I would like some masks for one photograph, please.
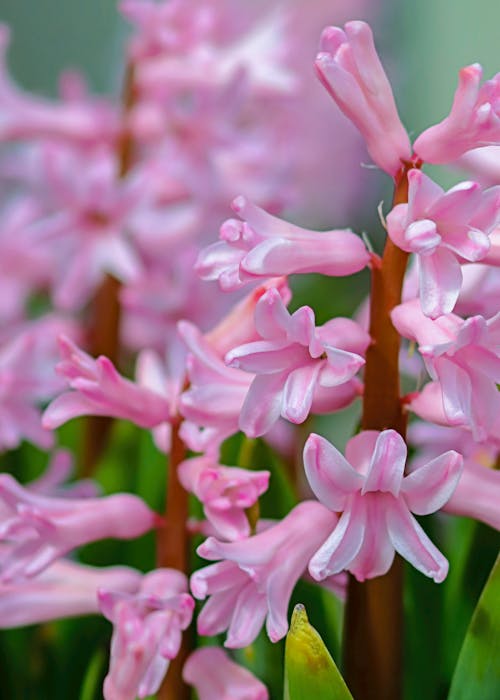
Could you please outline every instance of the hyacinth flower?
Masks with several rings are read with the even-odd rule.
[[[171,407],[167,398],[160,393],[164,388],[161,384],[155,392],[147,386],[142,386],[124,378],[119,374],[110,360],[105,355],[95,359],[80,349],[67,337],[62,336],[58,339],[62,360],[56,367],[57,373],[68,381],[70,389],[54,399],[44,412],[43,425],[48,428],[54,429],[73,418],[84,415],[101,415],[125,419],[145,428],[152,428],[170,419]]]
[[[368,265],[370,256],[362,240],[350,230],[336,230],[321,232],[307,230],[273,216],[240,195],[233,201],[232,208],[242,220],[230,219],[223,224],[220,231],[220,241],[207,247],[200,255],[195,268],[204,280],[217,280],[224,291],[234,290],[249,282],[264,278],[290,274],[314,272],[332,276],[345,276],[359,271]]]
[[[33,96],[20,90],[11,81],[7,71],[6,58],[10,37],[9,29],[4,25],[0,25],[0,141],[11,141],[17,139],[52,139],[61,140],[85,147],[113,143],[119,134],[120,125],[117,111],[111,103],[102,99],[88,98],[86,94],[79,99],[75,99],[75,94],[68,95],[63,84],[62,101],[56,102]]]
[[[125,566],[93,567],[62,559],[53,563],[37,576],[27,580],[9,584],[0,584],[0,629],[30,625],[70,617],[100,613],[97,592],[100,587],[124,593],[133,593],[139,589],[142,576],[140,572]],[[10,545],[1,545],[0,550],[3,559]]]
[[[187,359],[187,374],[190,384],[189,388],[181,394],[179,402],[179,411],[186,420],[181,426],[181,435],[191,450],[203,452],[217,452],[222,441],[238,431],[238,419],[244,399],[251,382],[251,376],[244,372],[226,366],[223,360],[202,334],[193,324],[184,321],[179,323],[178,330],[189,351]]]
[[[447,163],[455,160],[469,150],[484,146],[500,145],[500,73],[481,86],[482,68],[479,64],[472,64],[461,69],[457,88],[449,115],[440,123],[425,130],[415,141],[414,149],[420,158],[429,163]]]
[[[232,661],[222,649],[217,647],[203,647],[193,652],[186,661],[183,668],[183,678],[185,682],[194,687],[200,700],[268,700],[269,694],[264,684],[259,680],[247,669]]]
[[[145,174],[135,171],[122,178],[119,173],[120,165],[114,153],[106,150],[80,152],[51,142],[42,145],[40,167],[45,179],[47,213],[31,226],[30,232],[39,242],[52,247],[55,267],[53,296],[56,307],[72,311],[80,308],[90,297],[107,273],[123,282],[133,281],[139,276],[141,268],[139,255],[128,234],[129,229],[133,229],[134,218],[144,206],[148,195]]]
[[[134,700],[138,697],[144,698],[157,692],[166,673],[171,659],[175,658],[180,648],[183,630],[190,624],[195,603],[187,591],[187,577],[180,572],[172,569],[158,569],[143,576],[137,592],[128,593],[115,589],[100,589],[98,593],[100,610],[105,617],[113,623],[114,629],[111,643],[110,666],[103,690],[105,700]]]
[[[152,529],[156,524],[158,516],[136,495],[122,493],[99,498],[69,499],[53,498],[37,494],[23,487],[10,475],[3,473],[0,477],[0,504],[3,516],[0,525],[0,540],[13,545],[0,563],[0,580],[4,583],[14,582],[37,575],[58,558],[75,548],[87,543],[106,538],[132,539],[140,536]]]
[[[338,27],[327,27],[323,32],[320,43],[320,52],[316,59],[315,66],[319,79],[342,111],[356,126],[364,138],[369,152],[376,165],[393,177],[401,170],[404,161],[409,161],[412,155],[409,138],[399,118],[392,90],[376,50],[371,29],[367,23],[360,21],[351,21],[346,24],[343,30]]]
[[[416,341],[429,373],[434,382],[439,382],[442,395],[442,407],[449,425],[469,425],[476,441],[486,440],[500,409],[500,395],[496,386],[500,381],[500,313],[487,320],[480,315],[463,320],[453,314],[448,314],[434,321],[425,318],[416,302],[401,304],[392,311],[391,318],[398,331],[402,336]],[[428,390],[427,401],[435,395],[437,388]]]
[[[256,503],[260,495],[267,490],[270,476],[270,471],[257,471],[219,465],[212,457],[199,457],[186,460],[178,466],[178,477],[183,487],[189,492],[194,494],[203,505],[205,516],[214,527],[221,537],[230,541],[244,538],[250,536],[250,525],[245,511]]]
[[[500,445],[497,429],[489,441],[480,443],[474,441],[469,430],[457,427],[448,427],[419,422],[411,424],[409,432],[412,443],[419,448],[417,456],[413,458],[410,467],[413,470],[426,461],[433,458],[444,449],[452,447],[460,450],[464,457],[464,467],[456,488],[451,497],[442,510],[447,513],[468,517],[485,523],[500,531],[500,472],[497,468],[497,457]]]
[[[309,436],[304,449],[304,466],[309,483],[319,500],[332,511],[342,513],[333,531],[311,558],[309,570],[314,579],[319,580],[347,569],[360,581],[385,574],[391,566],[396,551],[416,568],[437,582],[443,581],[448,571],[448,562],[427,536],[412,514],[425,515],[440,509],[449,499],[459,480],[463,463],[463,457],[451,449],[408,475],[403,477],[407,453],[407,447],[402,437],[394,430],[376,431],[369,430],[358,434],[346,444],[346,458],[327,439],[313,433]]]
[[[54,451],[50,458],[47,466],[45,470],[40,476],[26,484],[26,488],[35,493],[46,496],[52,496],[64,498],[76,498],[80,499],[89,498],[95,498],[102,494],[100,488],[96,481],[89,479],[80,479],[71,483],[66,483],[74,472],[74,463],[72,454],[67,450],[59,449]]]
[[[409,189],[408,204],[399,204],[387,215],[387,226],[388,234],[397,246],[418,256],[421,306],[425,314],[433,318],[452,311],[458,298],[462,282],[461,262],[476,262],[486,257],[490,247],[489,235],[500,219],[500,187],[495,187],[483,192],[478,184],[473,182],[462,182],[446,192],[419,170],[413,169],[408,174]]]
[[[42,426],[40,412],[37,406],[39,402],[51,397],[61,385],[53,373],[53,363],[55,346],[53,332],[65,327],[56,320],[47,317],[42,323],[27,324],[21,332],[0,346],[0,451],[17,447],[22,439],[26,439],[43,449],[49,449],[53,443],[53,434]]]
[[[314,313],[310,307],[302,307],[292,314],[288,312],[280,295],[272,288],[260,298],[255,309],[255,326],[260,337],[257,341],[245,344],[231,350],[225,357],[228,366],[255,374],[241,410],[239,426],[248,436],[253,437],[265,434],[280,416],[294,423],[302,423],[315,408],[322,412],[332,411],[349,404],[359,393],[359,383],[354,377],[365,361],[362,356],[370,342],[368,334],[351,319],[335,318],[321,327],[316,328]],[[315,407],[315,395],[318,395],[318,401]]]
[[[239,648],[249,645],[257,636],[266,619],[266,627],[270,640],[275,642],[284,637],[288,629],[287,611],[293,588],[306,569],[309,559],[337,521],[337,516],[319,503],[306,500],[294,508],[281,522],[248,539],[226,543],[210,537],[196,550],[201,557],[211,560],[223,560],[195,572],[191,578],[191,589],[196,599],[203,599],[210,596],[198,617],[198,632],[203,635],[213,635],[228,630],[225,646],[229,648]]]

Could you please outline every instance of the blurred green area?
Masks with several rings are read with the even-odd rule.
[[[376,30],[377,44],[383,49],[403,119],[412,135],[444,116],[449,108],[460,66],[476,61],[482,62],[487,78],[500,67],[499,41],[500,7],[498,0],[442,0],[426,1],[381,2],[381,13]],[[408,567],[405,605],[407,613],[405,698],[409,700],[440,700],[445,697],[467,625],[498,548],[498,537],[489,529],[466,520],[447,518],[422,523],[450,559],[450,576],[440,587]],[[26,88],[47,94],[56,94],[58,74],[65,68],[78,68],[86,74],[94,91],[119,93],[125,27],[112,0],[0,0],[0,19],[12,26],[13,39],[8,61],[14,77]],[[101,698],[101,683],[106,670],[111,625],[98,617],[2,633],[0,640],[0,700],[89,700]],[[153,447],[149,435],[123,424],[115,426],[112,444],[97,473],[105,491],[132,490],[143,496],[154,507],[161,507],[165,479],[164,458]],[[350,314],[361,301],[367,282],[366,274],[350,279],[318,280],[304,288],[302,279],[295,282],[300,303],[308,302],[317,310],[319,324],[334,314]],[[292,600],[304,603],[338,663],[341,616],[338,604],[326,592],[317,597],[312,586],[303,583]],[[154,556],[151,537],[128,543],[100,543],[84,549],[81,560],[97,564],[125,562],[147,571],[153,564]],[[273,690],[273,700],[281,700],[283,644],[272,646],[262,634],[250,651],[238,652],[238,657],[262,676]],[[273,460],[273,489],[263,500],[264,515],[289,510],[293,497],[283,465]],[[2,465],[25,482],[43,468],[44,457],[26,444],[17,453],[2,458]],[[321,433],[342,435],[345,427],[355,429],[357,408],[321,424]],[[367,228],[374,239],[383,232],[376,216],[361,207],[352,228]],[[77,423],[72,423],[62,431],[63,444],[77,446]],[[374,187],[380,187],[381,173],[373,172]],[[443,185],[453,181],[453,175],[440,175]],[[262,454],[260,467],[268,466],[269,455]]]

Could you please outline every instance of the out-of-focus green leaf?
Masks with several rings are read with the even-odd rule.
[[[285,664],[285,700],[341,700],[353,700],[351,695],[340,673],[319,634],[309,623],[304,606],[299,604],[295,607],[291,622],[290,630],[286,639]]]
[[[99,696],[100,685],[102,681],[102,673],[105,660],[105,655],[102,649],[98,649],[92,658],[83,680],[80,696],[80,700],[93,700]]]
[[[500,576],[500,555],[494,566],[472,617],[457,663],[448,700],[497,700],[500,696]]]

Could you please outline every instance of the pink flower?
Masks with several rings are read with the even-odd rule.
[[[473,182],[463,182],[446,192],[418,169],[413,169],[408,173],[409,189],[408,204],[398,204],[387,216],[388,233],[394,243],[404,250],[418,255],[420,282],[420,299],[424,313],[433,318],[452,311],[458,297],[462,282],[461,261],[477,262],[486,256],[490,247],[489,234],[500,218],[500,188],[496,187],[482,192],[479,185]]]
[[[414,149],[420,158],[429,163],[445,163],[456,160],[465,152],[478,147],[500,144],[500,73],[480,86],[482,68],[478,63],[462,68],[459,74],[459,82],[450,113],[444,120],[424,131],[415,141]]]
[[[182,632],[190,625],[195,601],[187,593],[187,579],[181,572],[171,569],[159,569],[143,576],[139,590],[135,594],[105,588],[99,590],[99,604],[102,614],[113,623],[114,629],[111,644],[110,668],[104,683],[104,700],[133,700],[155,694],[158,690],[169,666],[169,661],[177,655],[181,644]]]
[[[241,196],[232,201],[232,209],[244,220],[229,219],[222,225],[220,233],[221,241],[206,248],[200,255],[195,267],[204,280],[218,280],[221,290],[236,290],[246,283],[264,278],[290,274],[315,272],[333,276],[343,276],[352,274],[364,268],[369,262],[369,254],[362,240],[349,230],[337,230],[318,232],[304,229],[273,216]]]
[[[417,457],[412,460],[412,471],[427,459],[433,458],[444,449],[456,446],[464,456],[464,467],[456,488],[448,502],[443,506],[443,511],[452,514],[474,518],[500,531],[500,471],[495,467],[500,443],[497,431],[488,442],[478,443],[473,440],[470,431],[456,427],[445,427],[418,422],[410,425],[409,434],[412,442],[420,448]]]
[[[122,493],[100,498],[68,499],[43,496],[24,488],[10,475],[3,473],[0,477],[0,502],[3,517],[0,523],[0,540],[9,542],[13,545],[0,565],[0,578],[3,583],[8,583],[37,575],[54,561],[76,547],[101,539],[110,538],[129,539],[139,537],[154,527],[156,516],[140,498],[134,495]]]
[[[121,376],[107,357],[101,356],[95,360],[89,355],[81,350],[64,335],[58,339],[63,360],[56,368],[57,372],[68,380],[69,386],[73,391],[67,391],[53,400],[46,410],[43,417],[43,425],[48,428],[55,428],[75,417],[85,415],[105,415],[129,420],[144,428],[152,428],[170,419],[171,409],[168,400],[161,394],[163,386],[159,386],[157,392],[144,385],[139,385]]]
[[[363,355],[370,341],[368,334],[351,319],[337,318],[316,329],[314,313],[310,307],[302,307],[292,314],[288,312],[281,297],[275,290],[271,289],[260,298],[255,309],[255,326],[261,339],[235,348],[226,355],[226,361],[229,366],[256,374],[245,399],[239,421],[240,428],[248,435],[254,437],[265,434],[280,416],[294,423],[302,423],[315,408],[315,393],[319,394],[320,411],[325,413],[349,404],[359,394],[359,385],[353,377],[364,364]]]
[[[206,517],[224,539],[232,540],[241,539],[250,535],[250,527],[245,510],[255,504],[261,494],[267,491],[270,473],[266,471],[256,471],[232,467],[221,466],[212,457],[199,457],[186,460],[178,467],[178,474],[180,482],[187,491],[193,493],[203,504]]]
[[[374,45],[373,36],[369,25],[360,21],[352,21],[345,24],[345,31],[337,27],[327,27],[322,34],[319,53],[315,64],[319,79],[342,111],[354,124],[364,137],[369,152],[374,162],[391,176],[395,176],[402,167],[402,162],[411,159],[411,148],[408,136],[399,118],[392,91],[388,80]]]
[[[198,554],[206,559],[222,561],[195,572],[191,578],[191,589],[195,598],[202,599],[211,596],[198,617],[198,632],[204,635],[213,635],[228,630],[225,646],[231,648],[242,648],[255,640],[267,616],[266,628],[271,641],[275,642],[284,637],[288,629],[288,605],[294,586],[306,569],[308,560],[337,520],[337,516],[316,502],[307,501],[298,505],[279,523],[248,539],[226,544],[210,536],[198,549]]]
[[[436,511],[448,501],[459,479],[463,461],[462,456],[453,451],[446,452],[409,475],[403,477],[407,452],[403,438],[393,430],[386,430],[380,433],[376,431],[364,431],[350,440],[346,447],[346,458],[324,438],[315,434],[310,435],[304,449],[304,462],[306,474],[312,489],[322,503],[335,512],[343,511],[338,524],[310,561],[309,570],[314,579],[319,580],[347,569],[360,581],[385,574],[390,568],[396,550],[415,567],[437,582],[443,581],[448,572],[448,562],[432,543],[411,513],[423,515]]]
[[[500,394],[496,386],[500,381],[500,313],[488,320],[480,316],[474,316],[464,321],[451,313],[433,321],[423,316],[416,302],[408,302],[395,308],[391,314],[392,321],[400,334],[419,343],[419,349],[432,379],[441,383],[442,402],[444,413],[450,425],[470,425],[475,440],[485,440],[500,410]]]
[[[100,568],[87,566],[63,559],[53,563],[34,578],[14,583],[0,584],[0,628],[20,627],[68,617],[99,613],[97,589],[103,587],[126,593],[133,593],[139,588],[142,574],[130,568],[117,566]],[[4,546],[0,553],[5,556]]]
[[[90,479],[83,479],[70,483],[64,483],[73,475],[74,469],[73,455],[68,450],[62,449],[57,449],[52,455],[45,471],[36,479],[29,482],[26,486],[31,491],[41,495],[68,498],[94,498],[99,496],[101,492],[98,483]]]
[[[129,229],[133,229],[137,217],[146,204],[148,194],[145,174],[134,171],[120,178],[119,164],[113,152],[106,150],[82,152],[49,142],[43,144],[40,166],[48,212],[31,226],[30,232],[38,241],[52,246],[55,262],[54,299],[57,306],[67,310],[78,309],[86,302],[108,272],[122,282],[135,280],[140,272],[141,264],[137,251],[130,240]]]
[[[183,320],[178,327],[179,333],[190,351],[187,360],[187,373],[190,383],[189,389],[180,396],[179,411],[186,419],[181,428],[181,436],[192,450],[203,452],[207,451],[216,452],[222,441],[239,430],[238,419],[244,399],[251,382],[251,377],[243,371],[227,367],[215,349],[195,326]]]
[[[187,660],[183,669],[183,678],[185,682],[194,687],[200,700],[268,700],[269,696],[267,689],[249,670],[231,660],[225,652],[219,647],[204,647],[194,651]]]

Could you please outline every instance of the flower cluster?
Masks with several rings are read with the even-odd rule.
[[[132,700],[156,693],[184,644],[197,600],[206,600],[195,620],[199,635],[226,635],[227,649],[249,646],[264,628],[273,643],[287,635],[289,602],[301,577],[346,598],[346,571],[360,582],[389,573],[396,553],[438,584],[445,579],[450,565],[416,518],[440,511],[477,518],[498,530],[500,393],[500,171],[490,168],[491,149],[500,147],[500,76],[480,85],[480,66],[464,67],[449,116],[410,143],[367,23],[358,20],[324,30],[315,64],[319,79],[342,112],[361,133],[374,164],[394,180],[397,202],[386,216],[388,254],[380,258],[350,229],[311,230],[277,216],[307,214],[296,188],[310,169],[300,145],[304,75],[297,69],[293,27],[300,25],[298,9],[271,19],[208,0],[124,0],[120,9],[134,27],[127,49],[128,83],[123,107],[90,96],[78,76],[66,77],[58,103],[31,96],[17,88],[0,65],[0,175],[9,185],[0,238],[0,451],[14,450],[25,439],[48,451],[56,442],[55,429],[77,417],[96,416],[128,421],[152,433],[156,447],[169,455],[167,508],[164,518],[135,493],[102,494],[88,479],[64,488],[68,455],[56,452],[44,476],[23,486],[9,473],[0,474],[0,627],[14,627],[67,616],[100,613],[114,625],[105,700]],[[314,272],[327,278],[346,277],[368,268],[373,277],[369,319],[335,316],[318,325],[315,310],[294,298],[287,278]],[[216,646],[193,650],[176,680],[194,686],[201,700],[268,700],[264,684]],[[90,567],[73,560],[80,546],[106,538],[133,539],[156,529],[159,556],[146,575],[126,566]],[[361,431],[347,442],[344,455],[325,437],[309,430],[317,416],[362,408]],[[264,504],[277,463],[285,466],[297,502],[281,520]],[[453,165],[458,159],[478,177],[445,191],[421,170],[425,163]],[[400,337],[418,346],[418,360],[401,362],[416,389],[400,398],[398,359]],[[208,536],[195,551],[211,564],[189,571],[189,532]],[[28,309],[33,299],[52,306],[49,314],[33,320]],[[197,499],[206,520],[189,520],[188,493]],[[8,31],[0,29],[0,49],[7,50]],[[230,200],[236,217],[221,223]],[[125,374],[135,360],[135,380]],[[238,292],[236,304],[222,292]],[[408,463],[408,445],[418,449]],[[210,242],[217,225],[221,240]]]

